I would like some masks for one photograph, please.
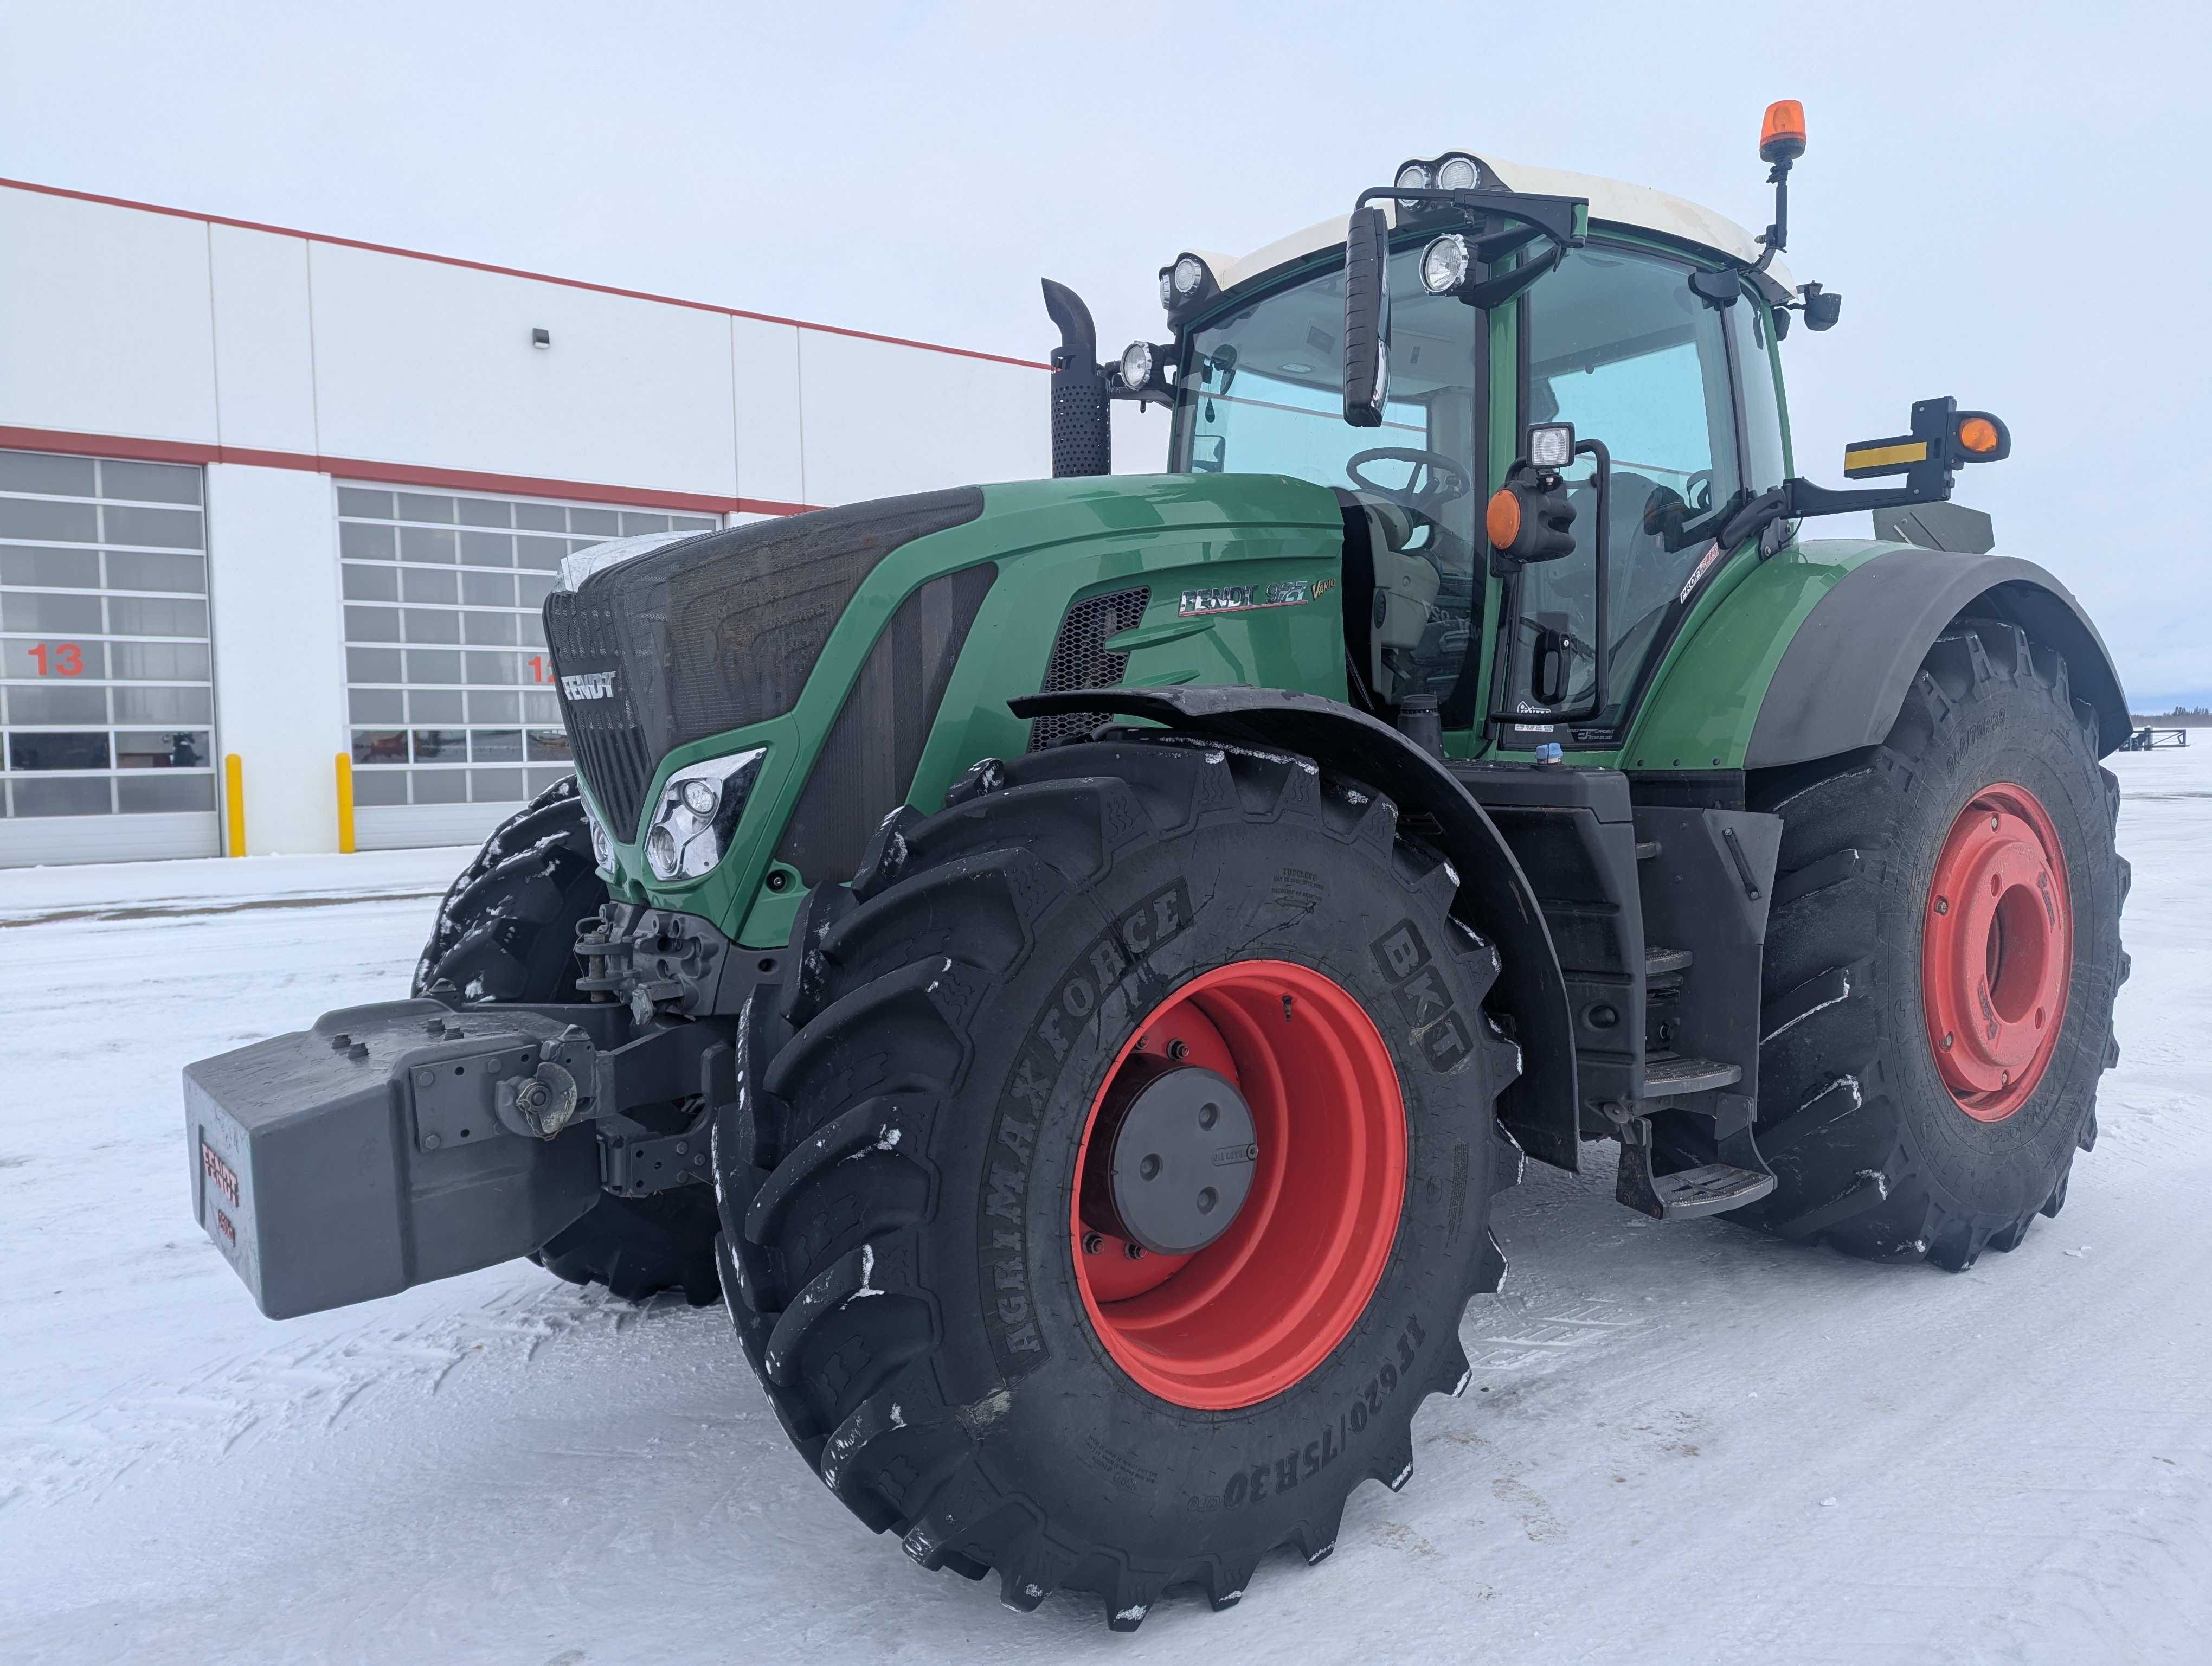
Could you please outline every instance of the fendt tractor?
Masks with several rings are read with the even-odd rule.
[[[1408,1483],[1416,1408],[1468,1386],[1462,1310],[1506,1275],[1490,1211],[1529,1157],[1573,1172],[1609,1145],[1619,1203],[1660,1221],[1708,1217],[1870,1260],[1962,1269],[2060,1210],[2110,1065],[2127,866],[2114,850],[2117,784],[2098,761],[2128,735],[2127,704],[2095,627],[2049,573],[1991,551],[1988,518],[1948,502],[1958,470],[2007,456],[2007,425],[1944,397],[1913,404],[1906,432],[1848,447],[1840,488],[1794,473],[1778,344],[1835,325],[1841,300],[1781,263],[1802,111],[1778,103],[1761,134],[1776,211],[1763,237],[1656,191],[1456,151],[1407,161],[1340,216],[1242,258],[1183,251],[1158,271],[1165,331],[1102,365],[1085,304],[1053,283],[1052,480],[941,490],[574,553],[543,612],[577,773],[498,830],[444,900],[409,1000],[350,1008],[185,1072],[198,1218],[272,1318],[333,1308],[520,1256],[623,1297],[719,1298],[791,1444],[836,1499],[926,1568],[996,1578],[1010,1607],[1091,1591],[1125,1631],[1172,1589],[1233,1604],[1271,1551],[1324,1559],[1355,1487]],[[1169,409],[1167,472],[1109,477],[1114,400]],[[1889,538],[1809,540],[1806,521],[1869,509]]]

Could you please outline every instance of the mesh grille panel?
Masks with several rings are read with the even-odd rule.
[[[1087,599],[1073,605],[1064,617],[1051,654],[1042,692],[1113,686],[1121,683],[1126,670],[1128,654],[1108,652],[1103,645],[1112,635],[1137,628],[1149,603],[1150,587],[1140,587]],[[1080,736],[1110,719],[1110,713],[1071,712],[1033,719],[1029,750],[1035,752],[1071,736]]]
[[[562,691],[561,704],[577,765],[597,802],[611,819],[611,831],[625,841],[634,836],[654,762],[636,716],[629,678],[621,672],[622,660],[613,610],[605,591],[586,598],[579,593],[557,592],[548,598],[542,610],[549,646],[559,672],[571,675],[597,672],[614,672],[610,696],[572,701]]]

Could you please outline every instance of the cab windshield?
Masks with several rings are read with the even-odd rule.
[[[1376,597],[1365,653],[1355,641],[1351,663],[1375,698],[1393,705],[1418,692],[1447,699],[1461,676],[1480,589],[1477,520],[1483,497],[1477,459],[1481,313],[1450,296],[1432,296],[1418,283],[1418,248],[1392,254],[1389,398],[1380,429],[1352,428],[1343,418],[1340,340],[1344,319],[1344,280],[1340,264],[1252,301],[1195,330],[1182,382],[1174,466],[1194,472],[1282,473],[1352,493],[1367,514]]]

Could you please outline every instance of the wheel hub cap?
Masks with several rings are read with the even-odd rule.
[[[1200,1066],[1157,1062],[1141,1055],[1119,1073],[1093,1132],[1084,1177],[1086,1212],[1126,1240],[1158,1256],[1189,1256],[1215,1242],[1236,1219],[1249,1194],[1258,1154],[1250,1110],[1234,1083],[1216,1072]]]
[[[2027,789],[2002,782],[1980,793],[1955,821],[1938,857],[1927,903],[1922,958],[1923,1004],[1930,1045],[1940,1074],[1962,1111],[1978,1121],[1997,1122],[2016,1111],[2035,1089],[2055,1049],[2070,982],[2073,924],[2062,849],[2048,814]]]

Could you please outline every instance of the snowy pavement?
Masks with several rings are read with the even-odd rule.
[[[1604,1166],[1577,1179],[1535,1165],[1498,1215],[1513,1274],[1503,1297],[1477,1298],[1462,1329],[1478,1387],[1420,1414],[1411,1485],[1354,1495],[1335,1557],[1315,1570],[1279,1555],[1228,1614],[1178,1595],[1130,1639],[1106,1633],[1095,1599],[1059,1596],[1027,1618],[1002,1610],[991,1584],[925,1573],[849,1517],[789,1450],[717,1310],[605,1300],[519,1262],[344,1311],[268,1322],[190,1219],[178,1067],[349,1003],[402,995],[438,895],[465,851],[0,872],[0,1657],[10,1661],[656,1662],[1405,1659],[1562,1662],[2204,1661],[2212,1658],[2212,799],[2211,746],[2112,760],[2126,788],[2121,846],[2135,864],[2118,1071],[2105,1079],[2098,1149],[2078,1160],[2066,1212],[1965,1274],[1869,1267],[1711,1222],[1656,1225],[1615,1206]]]

